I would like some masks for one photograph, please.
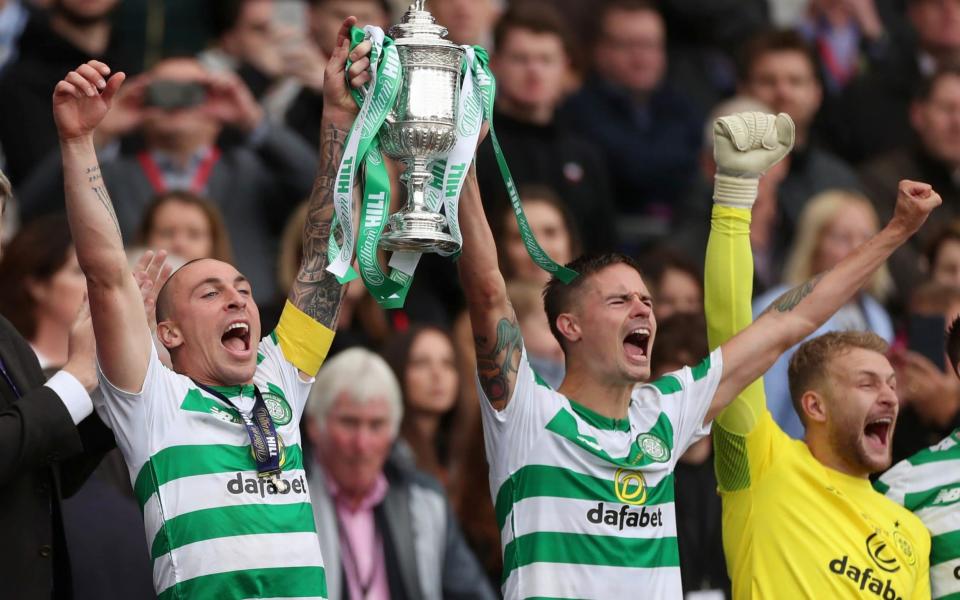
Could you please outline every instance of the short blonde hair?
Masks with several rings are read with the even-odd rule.
[[[805,392],[813,390],[823,393],[829,384],[827,369],[829,364],[838,356],[855,349],[863,349],[885,355],[889,347],[886,341],[874,333],[858,331],[829,332],[801,344],[791,358],[788,369],[789,390],[794,407],[801,421],[805,423],[804,413],[800,401]]]
[[[305,410],[308,417],[316,420],[318,425],[322,425],[329,411],[338,397],[346,392],[354,403],[363,404],[375,399],[386,399],[391,408],[391,425],[393,434],[397,435],[403,415],[403,407],[400,385],[393,371],[383,358],[377,354],[361,347],[354,347],[343,351],[328,360],[320,370],[311,389]]]
[[[784,281],[789,287],[801,285],[816,275],[813,262],[825,230],[842,208],[853,205],[857,205],[867,208],[877,226],[879,225],[875,209],[869,200],[863,195],[854,191],[839,189],[831,189],[818,194],[811,199],[801,213],[797,233],[784,267]],[[879,301],[884,301],[893,290],[893,282],[886,264],[877,269],[867,284],[867,291]]]

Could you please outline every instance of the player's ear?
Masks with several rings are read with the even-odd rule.
[[[172,350],[183,344],[183,338],[182,333],[173,321],[164,321],[157,324],[157,338],[167,350]]]
[[[556,325],[558,330],[568,341],[575,342],[580,340],[582,336],[582,331],[580,323],[576,316],[570,313],[563,313],[557,316]]]
[[[825,405],[825,397],[818,392],[813,390],[807,390],[802,396],[800,400],[800,405],[804,413],[801,417],[801,420],[806,420],[819,423],[825,423],[827,419],[827,409]]]

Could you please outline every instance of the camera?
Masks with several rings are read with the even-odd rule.
[[[206,99],[206,90],[204,85],[200,83],[169,80],[157,80],[148,84],[145,91],[144,105],[169,110],[189,108],[203,104]]]

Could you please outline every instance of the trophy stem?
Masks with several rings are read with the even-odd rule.
[[[429,212],[426,202],[426,187],[434,177],[428,169],[429,164],[426,158],[416,157],[405,166],[405,170],[401,178],[407,187],[408,197],[406,212]]]

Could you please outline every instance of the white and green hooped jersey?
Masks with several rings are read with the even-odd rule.
[[[632,396],[627,419],[615,420],[598,415],[550,389],[532,371],[523,353],[513,395],[506,409],[499,412],[490,407],[481,389],[482,411],[491,487],[504,556],[503,591],[506,600],[533,598],[603,599],[640,597],[661,599],[682,598],[674,503],[674,470],[677,460],[694,441],[710,432],[702,423],[718,386],[722,370],[722,356],[718,349],[699,365],[672,373],[651,384],[638,386]]]
[[[900,462],[884,474],[875,484],[876,489],[916,514],[931,532],[930,574],[932,598],[942,600],[960,600],[960,428],[938,444],[923,450]]]
[[[274,335],[261,339],[254,382],[259,388],[283,441],[282,474],[276,486],[258,477],[248,434],[237,411],[162,364],[153,349],[142,391],[131,395],[112,387],[101,372],[102,399],[96,410],[112,428],[128,466],[137,499],[141,507],[153,569],[154,585],[160,600],[196,598],[238,599],[245,598],[326,598],[325,573],[303,467],[299,423],[312,381],[302,381],[297,368],[285,359]],[[215,388],[243,411],[253,410],[253,386]]]

